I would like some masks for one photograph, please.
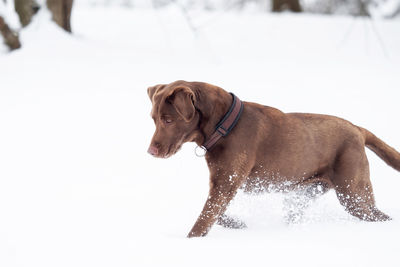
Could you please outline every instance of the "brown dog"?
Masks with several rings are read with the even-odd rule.
[[[382,221],[391,219],[376,208],[369,175],[369,167],[364,148],[366,146],[373,151],[389,165],[400,172],[400,154],[367,130],[356,126],[345,120],[333,116],[296,113],[284,113],[274,108],[244,101],[242,109],[235,114],[237,123],[228,134],[215,142],[205,155],[210,172],[210,189],[208,198],[200,215],[188,236],[193,237],[206,235],[216,221],[226,226],[236,227],[240,226],[224,214],[229,203],[241,187],[248,192],[274,187],[281,190],[305,190],[311,196],[317,195],[314,189],[318,187],[321,194],[331,188],[335,189],[340,202],[350,214],[366,221]],[[148,88],[148,94],[152,102],[152,115],[156,128],[148,152],[156,157],[166,158],[176,153],[184,142],[196,142],[200,147],[211,140],[215,134],[217,125],[230,109],[234,98],[226,91],[216,86],[200,82],[177,81],[169,84],[158,85]]]

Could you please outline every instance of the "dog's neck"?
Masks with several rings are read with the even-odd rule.
[[[216,88],[210,88],[210,90],[204,90],[196,93],[197,100],[196,104],[196,108],[199,113],[199,130],[201,133],[195,141],[197,145],[202,146],[207,139],[213,134],[217,125],[224,116],[229,110],[232,104],[232,95],[217,86]]]
[[[229,110],[220,121],[217,125],[215,130],[211,137],[207,138],[206,142],[203,144],[203,148],[209,152],[219,140],[223,137],[229,134],[232,129],[234,128],[240,117],[243,110],[243,104],[241,100],[232,93],[231,92],[232,99],[232,103]]]

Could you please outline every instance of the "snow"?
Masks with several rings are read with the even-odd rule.
[[[155,11],[147,8],[125,9],[115,6],[91,8],[87,5],[76,4],[73,14],[73,35],[68,35],[49,22],[49,14],[42,10],[33,23],[21,32],[23,48],[12,53],[1,50],[0,59],[0,266],[250,266],[255,265],[306,266],[399,266],[400,213],[399,200],[400,175],[368,150],[372,180],[378,207],[392,217],[393,221],[382,223],[363,223],[344,212],[332,191],[323,196],[307,210],[303,222],[298,225],[285,225],[282,207],[283,196],[275,193],[258,196],[238,195],[227,212],[247,222],[248,229],[231,231],[215,225],[207,237],[191,239],[185,237],[198,216],[207,197],[208,187],[208,172],[204,159],[194,156],[195,144],[186,144],[180,152],[169,159],[155,159],[146,153],[154,128],[150,115],[151,105],[146,92],[147,86],[181,79],[211,82],[233,92],[242,99],[273,106],[287,112],[297,111],[330,114],[345,118],[368,129],[394,147],[400,149],[398,117],[399,111],[400,37],[398,20],[367,20],[350,18],[287,14],[275,15],[253,11],[224,13],[197,11],[191,15],[197,31],[192,32],[180,10],[172,7]]]

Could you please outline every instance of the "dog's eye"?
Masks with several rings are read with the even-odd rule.
[[[173,122],[172,118],[168,116],[162,116],[161,119],[165,124],[169,124]]]

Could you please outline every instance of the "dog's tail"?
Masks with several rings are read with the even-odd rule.
[[[388,145],[369,131],[363,128],[359,127],[358,128],[360,129],[364,136],[365,140],[365,145],[376,154],[386,163],[390,166],[399,171],[400,171],[400,153],[393,148]]]

